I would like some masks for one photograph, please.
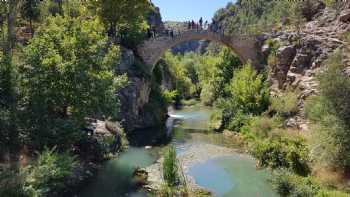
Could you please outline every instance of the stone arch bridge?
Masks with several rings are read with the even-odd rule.
[[[259,52],[258,48],[259,40],[254,36],[249,37],[231,36],[222,35],[222,34],[206,30],[189,30],[173,37],[167,36],[162,36],[150,39],[145,41],[137,47],[137,52],[145,64],[149,66],[149,70],[152,71],[155,65],[165,52],[169,49],[179,44],[190,41],[195,40],[206,40],[220,43],[230,48],[240,59],[244,63],[251,61],[253,65],[258,69],[259,67]]]

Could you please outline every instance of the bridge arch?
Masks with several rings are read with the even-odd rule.
[[[190,41],[195,40],[205,40],[217,42],[227,46],[238,56],[243,63],[250,61],[257,69],[259,65],[258,60],[258,54],[257,39],[254,37],[250,37],[228,36],[206,30],[190,30],[173,37],[167,36],[163,36],[147,40],[137,47],[137,52],[147,66],[149,66],[149,70],[152,71],[155,65],[166,51],[179,44]]]

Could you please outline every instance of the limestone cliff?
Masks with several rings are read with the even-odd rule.
[[[116,66],[115,71],[116,74],[122,74],[126,73],[128,76],[128,83],[126,87],[121,90],[118,94],[121,104],[120,114],[121,122],[126,132],[130,133],[136,130],[146,128],[154,127],[159,125],[161,121],[165,119],[166,115],[166,110],[164,110],[160,113],[158,109],[150,110],[148,106],[150,102],[150,96],[152,89],[152,73],[148,73],[141,60],[137,57],[133,51],[124,47],[121,47],[121,62]],[[164,25],[158,8],[153,5],[153,9],[148,13],[147,20],[148,24],[160,31],[164,31]]]
[[[150,110],[147,106],[150,102],[150,96],[152,89],[152,77],[149,73],[145,73],[145,72],[142,68],[143,64],[134,54],[131,50],[125,48],[121,48],[122,56],[120,63],[116,67],[115,71],[119,74],[127,73],[128,77],[128,82],[127,86],[122,89],[118,94],[121,104],[121,122],[126,132],[131,132],[135,130],[140,129],[154,127],[159,125],[161,121],[159,120],[164,120],[166,116],[166,110],[162,113],[158,113],[157,109]]]
[[[291,118],[287,121],[287,125],[301,129],[306,129],[307,127],[303,112],[304,102],[307,97],[318,93],[318,84],[315,78],[316,74],[325,66],[323,63],[327,56],[333,52],[336,48],[343,48],[344,43],[342,40],[343,33],[350,32],[350,5],[345,5],[339,10],[331,9],[327,8],[319,9],[313,15],[310,21],[305,24],[300,33],[289,31],[279,32],[266,36],[279,44],[276,54],[276,62],[272,65],[268,65],[270,69],[269,79],[271,92],[272,95],[277,95],[283,90],[290,88],[299,91],[299,107],[300,111],[297,116]],[[270,47],[265,45],[262,50],[264,52]]]

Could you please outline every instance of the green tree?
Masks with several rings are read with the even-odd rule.
[[[23,189],[26,196],[36,196],[40,197],[45,196],[60,196],[67,189],[68,185],[66,180],[73,174],[74,169],[78,164],[75,157],[66,152],[64,153],[57,153],[54,148],[51,150],[45,150],[39,155],[37,159],[33,164],[28,166],[23,170],[24,180]]]
[[[21,67],[20,71],[21,77],[21,87],[24,91],[24,105],[26,108],[25,120],[29,141],[35,148],[52,147],[56,145],[60,148],[68,147],[77,140],[82,135],[80,130],[84,123],[84,118],[88,116],[97,118],[110,117],[115,117],[118,109],[115,93],[122,85],[126,77],[116,77],[113,72],[113,67],[119,60],[119,51],[117,46],[109,46],[98,20],[94,20],[86,21],[79,18],[67,21],[66,18],[58,16],[49,18],[45,27],[41,29],[24,50],[24,63]]]
[[[325,64],[327,67],[318,77],[320,84],[320,95],[308,101],[306,107],[306,115],[317,124],[313,129],[313,151],[315,159],[324,165],[328,165],[332,167],[339,167],[347,170],[350,166],[350,104],[349,100],[350,90],[350,78],[343,72],[344,68],[342,61],[342,56],[339,50],[329,57]]]
[[[4,6],[4,8],[2,8],[5,13],[7,21],[7,28],[6,26],[7,31],[6,36],[7,34],[7,38],[4,37],[3,42],[4,40],[3,46],[3,50],[4,56],[6,56],[11,59],[12,59],[12,49],[14,48],[16,39],[15,27],[17,15],[17,9],[19,2],[19,0],[12,0],[10,1],[5,1],[5,3],[3,2],[1,6]]]
[[[256,115],[261,113],[265,111],[269,103],[269,93],[267,84],[262,74],[258,74],[256,70],[249,64],[242,67],[234,72],[234,76],[230,83],[226,89],[230,97],[237,107],[243,110],[244,113],[251,113]]]
[[[222,127],[228,128],[235,131],[239,131],[242,126],[248,122],[251,115],[259,115],[266,110],[269,104],[269,93],[267,84],[263,75],[258,73],[250,64],[246,64],[241,68],[234,71],[234,76],[229,84],[227,85],[226,90],[227,97],[222,99],[218,100],[217,105],[222,111]]]
[[[11,62],[9,56],[0,57],[0,158],[4,154],[12,153],[13,155],[18,150],[19,146],[19,140],[17,123],[17,93],[16,74],[14,66]]]
[[[32,35],[32,38],[34,34],[33,21],[37,21],[39,19],[40,15],[40,6],[41,0],[25,0],[27,1],[23,1],[21,7],[21,13],[22,17],[28,20],[29,20],[30,27]]]
[[[147,0],[117,0],[119,1],[111,0],[95,0],[97,1],[92,1],[92,3],[105,26],[108,30],[109,37],[116,39],[118,33],[119,38],[122,36],[121,33],[131,29],[139,27],[144,22],[146,13],[150,8],[150,2]]]

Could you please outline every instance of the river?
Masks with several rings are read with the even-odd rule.
[[[235,146],[220,134],[214,132],[209,129],[209,123],[211,112],[210,108],[199,106],[193,106],[178,110],[169,111],[170,116],[167,122],[167,129],[165,133],[163,129],[164,138],[171,136],[170,140],[159,139],[159,135],[153,135],[155,139],[151,140],[153,144],[163,144],[168,142],[176,147],[178,157],[182,164],[186,174],[194,184],[205,188],[211,191],[218,197],[273,197],[277,196],[268,180],[270,173],[266,170],[257,170],[255,166],[256,162],[253,158],[247,155],[236,152]],[[150,149],[145,149],[141,142],[142,147],[130,147],[129,150],[123,153],[116,159],[106,162],[99,172],[95,180],[90,183],[79,196],[86,197],[122,197],[126,196],[137,197],[147,197],[146,193],[138,191],[132,180],[132,172],[135,167],[147,167],[154,163],[159,157],[158,153],[161,147],[154,146]],[[158,132],[160,131],[144,130],[145,135],[150,138],[152,132]]]

